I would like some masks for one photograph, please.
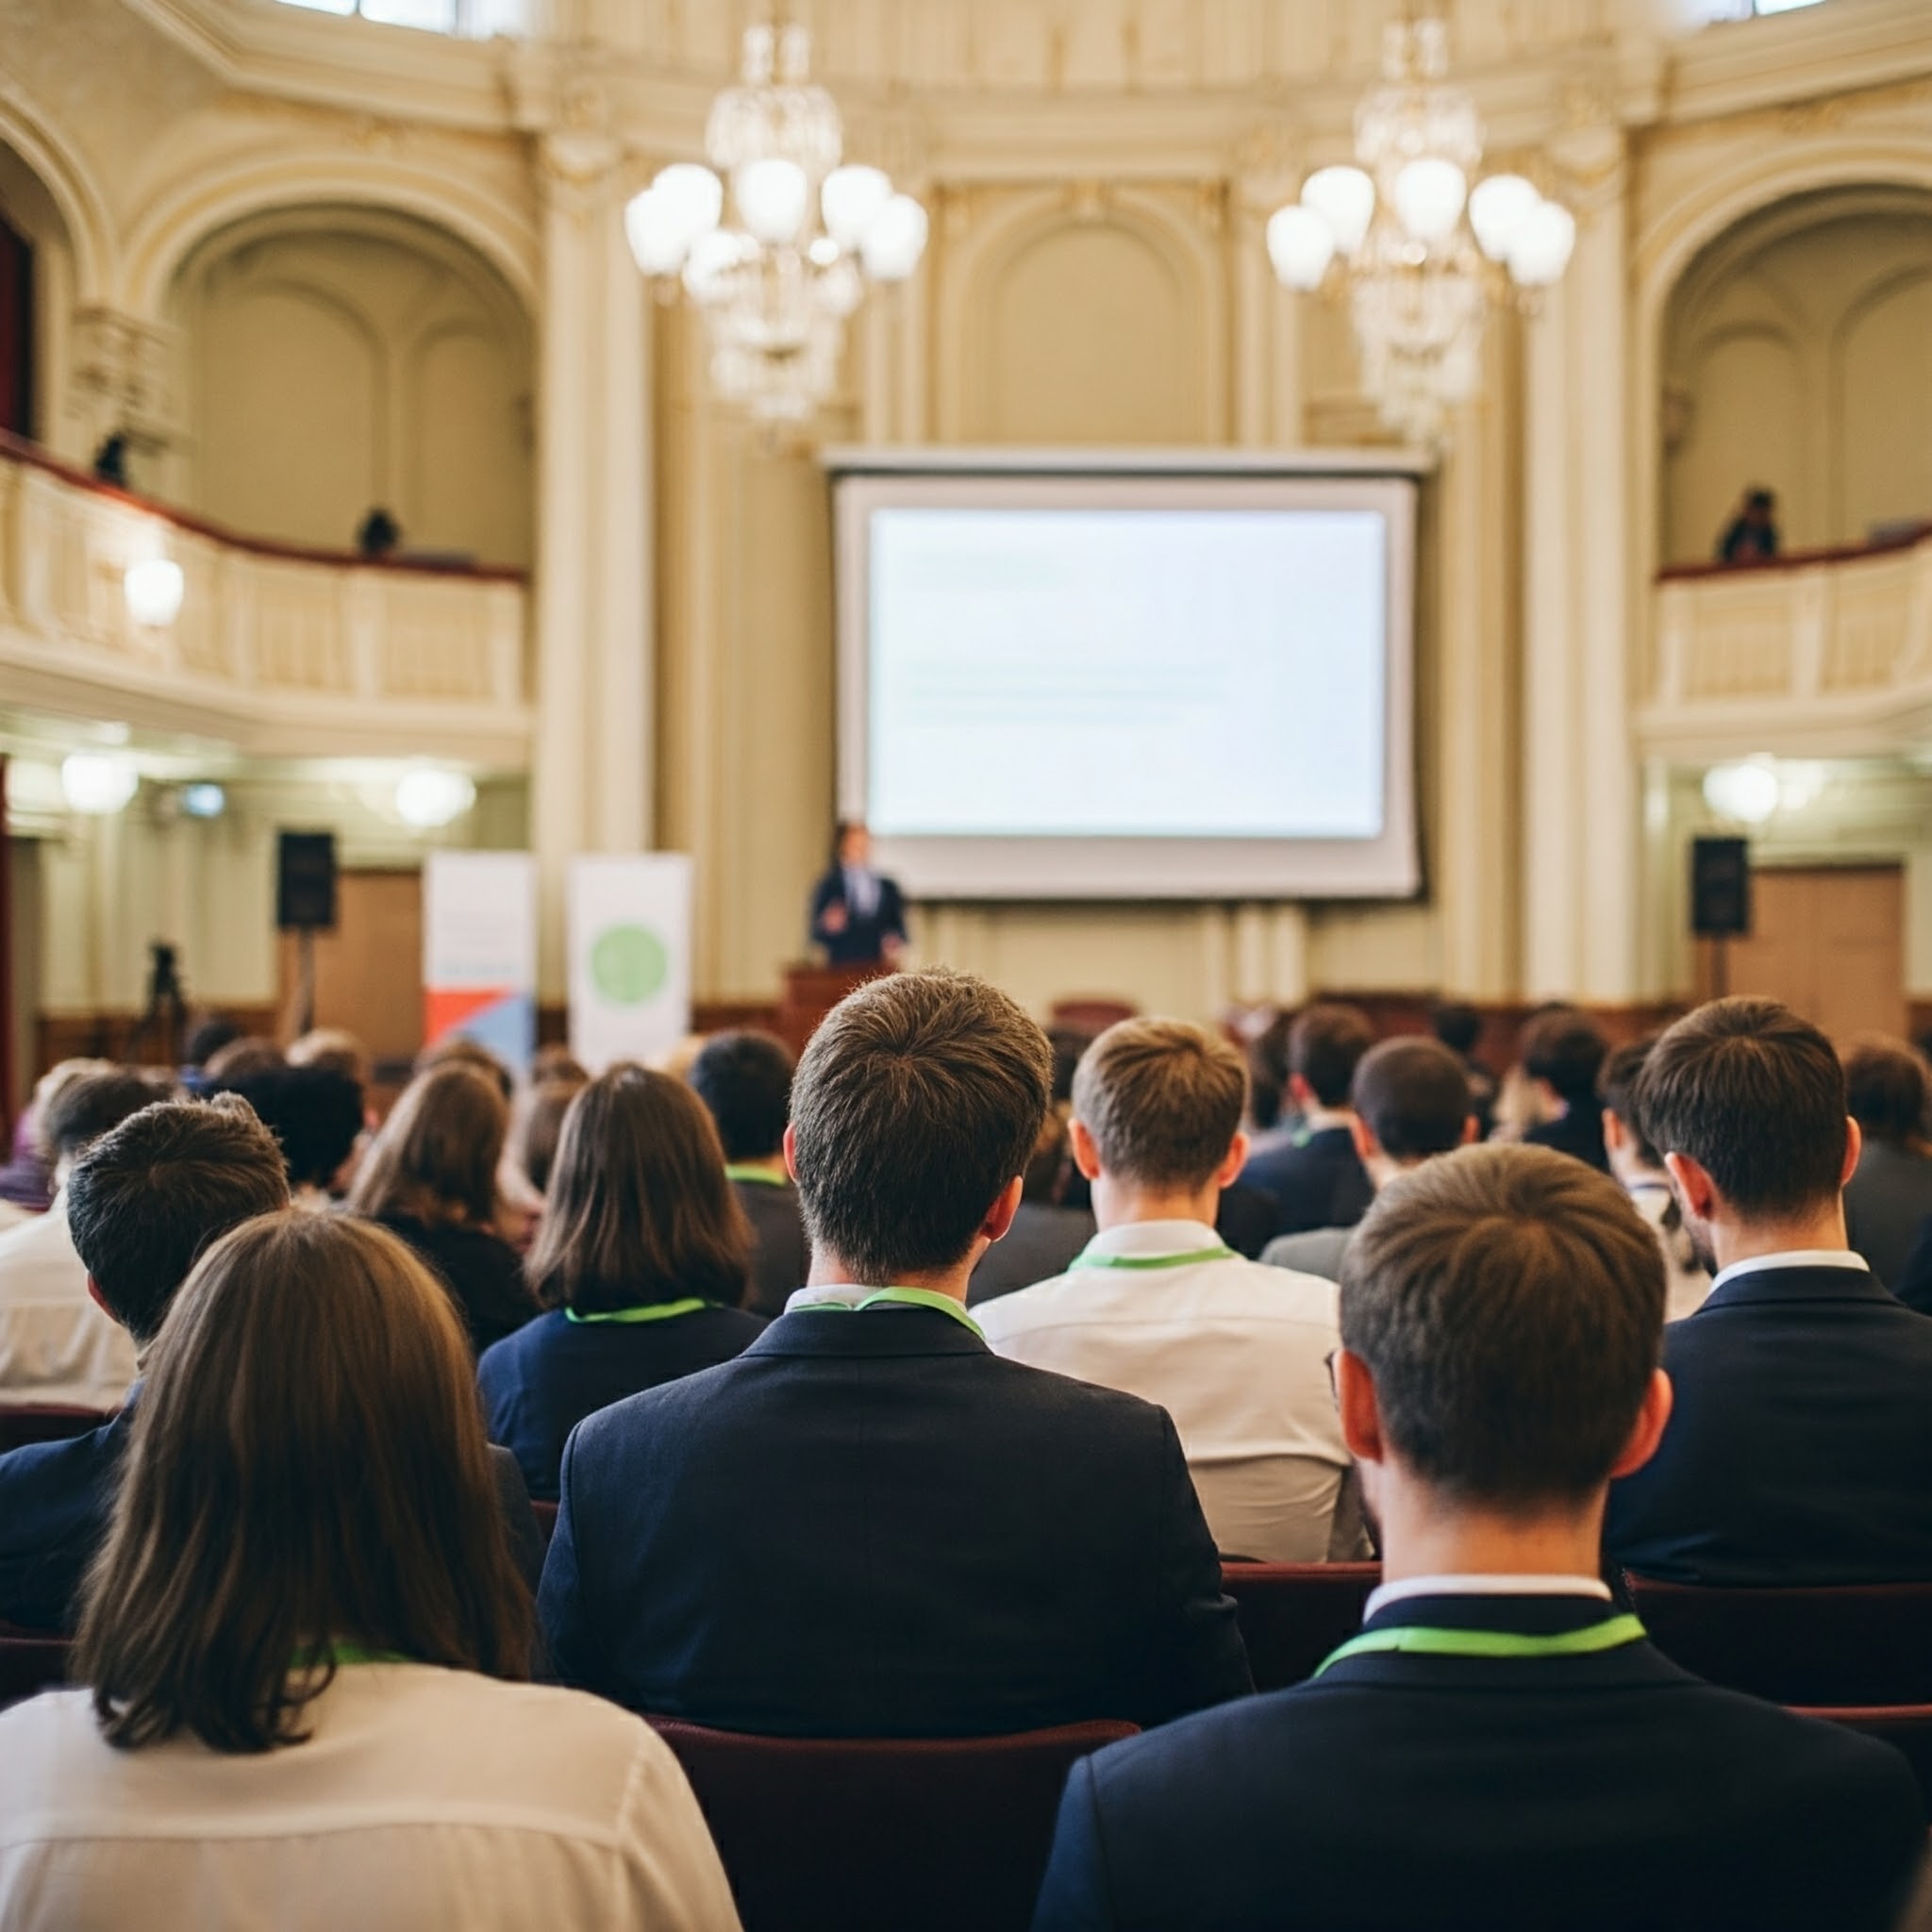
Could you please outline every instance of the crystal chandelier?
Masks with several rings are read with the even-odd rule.
[[[902,282],[915,271],[927,237],[926,212],[875,167],[841,165],[842,125],[831,95],[808,80],[809,34],[802,25],[746,29],[740,83],[718,96],[708,117],[705,144],[711,167],[681,162],[666,168],[625,208],[625,232],[637,264],[668,299],[679,281],[707,317],[712,348],[711,375],[718,391],[762,422],[802,421],[834,387],[844,323],[872,283]],[[727,182],[737,225],[723,223]]]
[[[1519,174],[1497,174],[1470,186],[1482,157],[1482,125],[1470,94],[1447,82],[1447,38],[1441,19],[1391,23],[1385,29],[1383,79],[1364,95],[1355,113],[1357,166],[1324,166],[1304,181],[1299,200],[1277,210],[1268,223],[1267,244],[1276,275],[1291,289],[1312,291],[1331,276],[1347,291],[1367,389],[1389,425],[1422,446],[1442,441],[1450,410],[1472,395],[1477,384],[1481,335],[1489,307],[1517,301],[1560,279],[1574,243],[1574,218]]]

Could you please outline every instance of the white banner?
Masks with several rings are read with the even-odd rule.
[[[691,861],[687,855],[661,853],[631,856],[580,856],[571,862],[568,896],[570,1042],[573,1054],[595,1074],[618,1059],[651,1060],[670,1051],[690,1031]]]
[[[458,1034],[477,1041],[520,1073],[526,1073],[535,1049],[537,956],[536,867],[529,853],[454,851],[429,852],[423,870],[425,1044]]]

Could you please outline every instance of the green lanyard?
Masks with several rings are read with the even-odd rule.
[[[903,1306],[925,1307],[943,1314],[958,1323],[983,1341],[984,1332],[958,1300],[936,1291],[911,1288],[890,1287],[870,1292],[856,1305],[840,1301],[812,1302],[797,1312],[808,1314],[823,1311],[863,1312],[881,1306]]]
[[[1620,1614],[1600,1623],[1568,1631],[1540,1636],[1492,1630],[1396,1625],[1365,1631],[1340,1646],[1315,1671],[1317,1678],[1338,1662],[1363,1654],[1391,1652],[1495,1658],[1531,1658],[1591,1655],[1642,1641],[1647,1633],[1635,1615]]]
[[[316,1651],[297,1654],[292,1666],[299,1670],[318,1669],[330,1664],[337,1666],[369,1664],[408,1663],[414,1660],[400,1652],[373,1650],[358,1644],[337,1642]]]
[[[1070,1264],[1074,1269],[1158,1270],[1197,1264],[1236,1257],[1234,1249],[1217,1241],[1213,1246],[1170,1255],[1141,1256],[1131,1255],[1101,1255],[1085,1251]]]
[[[692,1297],[663,1304],[648,1304],[612,1310],[582,1313],[575,1309],[565,1309],[567,1322],[580,1325],[615,1324],[628,1325],[658,1322],[698,1311],[714,1305],[702,1298]]]
[[[763,1167],[747,1163],[727,1163],[724,1169],[726,1178],[732,1181],[784,1189],[790,1184],[786,1175],[774,1173]]]

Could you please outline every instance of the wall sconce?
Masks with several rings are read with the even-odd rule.
[[[173,624],[182,605],[186,580],[180,565],[170,558],[157,557],[128,565],[124,577],[124,591],[130,614],[138,625],[158,629]]]

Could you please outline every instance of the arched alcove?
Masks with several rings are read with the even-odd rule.
[[[66,323],[75,304],[75,270],[73,237],[53,192],[26,158],[0,139],[0,427],[50,443],[55,441],[63,385]]]
[[[170,315],[179,332],[188,430],[182,494],[205,514],[250,535],[341,548],[372,506],[390,508],[414,550],[467,555],[489,564],[527,565],[532,552],[532,343],[527,315],[502,277],[466,242],[411,216],[363,207],[291,208],[256,215],[210,236],[182,265],[170,293]]]

